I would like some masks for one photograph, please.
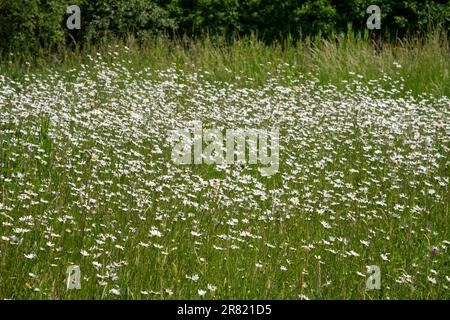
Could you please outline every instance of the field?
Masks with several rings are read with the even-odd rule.
[[[214,44],[209,40],[173,43],[160,38],[143,49],[132,42],[88,49],[85,53],[68,53],[29,63],[13,57],[2,62],[0,72],[0,299],[427,299],[446,299],[450,298],[449,165],[450,104],[449,51],[447,39],[437,36],[389,46],[376,53],[368,39],[343,37],[339,42],[323,41],[316,45],[289,43],[267,46],[250,37],[231,44]],[[280,128],[279,172],[266,178],[259,173],[260,164],[210,165],[176,165],[171,158],[173,143],[168,134],[174,129],[189,126],[200,120],[205,128],[253,128],[267,130]],[[78,264],[81,271],[81,289],[66,289],[67,267]],[[381,289],[367,290],[367,265],[380,267]]]

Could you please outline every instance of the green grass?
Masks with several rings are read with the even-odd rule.
[[[91,64],[90,56],[94,57],[99,53],[109,63],[118,57],[107,54],[112,51],[117,52],[120,58],[130,59],[132,66],[138,70],[148,66],[154,69],[166,68],[174,63],[178,69],[188,72],[192,72],[199,68],[209,71],[211,80],[236,82],[236,76],[253,79],[243,84],[247,86],[261,86],[280,64],[286,63],[291,66],[290,71],[293,75],[297,74],[318,73],[321,83],[332,83],[343,88],[342,80],[348,80],[350,72],[363,75],[365,81],[386,75],[395,80],[403,78],[405,89],[416,95],[425,92],[441,95],[450,95],[449,57],[450,53],[448,33],[436,30],[425,36],[414,36],[382,43],[378,50],[368,34],[335,34],[334,40],[320,39],[299,41],[294,43],[288,39],[281,43],[266,45],[253,36],[228,40],[219,37],[212,39],[208,37],[197,40],[186,38],[171,40],[161,37],[139,44],[131,35],[126,42],[112,39],[108,45],[93,45],[80,49],[51,52],[37,56],[12,55],[10,59],[4,59],[0,66],[0,72],[16,77],[22,76],[26,73],[36,70],[41,73],[50,67],[65,70],[78,67],[80,63]]]
[[[170,41],[159,37],[141,47],[132,40],[87,48],[82,52],[67,51],[33,59],[24,57],[2,61],[0,71],[0,299],[199,299],[198,289],[207,291],[203,298],[256,299],[448,299],[450,291],[449,228],[449,133],[450,114],[449,47],[446,36],[436,33],[421,39],[411,39],[395,44],[385,44],[378,53],[364,36],[338,36],[338,40],[265,45],[254,38],[236,39],[231,43],[214,39]],[[202,120],[205,127],[247,127],[269,129],[276,123],[280,128],[281,149],[279,173],[269,178],[262,177],[255,166],[231,166],[224,170],[210,164],[179,166],[172,163],[168,132],[190,120]],[[369,264],[381,266],[381,290],[366,290],[366,268]],[[66,290],[66,268],[71,265],[80,265],[82,280],[80,290]]]

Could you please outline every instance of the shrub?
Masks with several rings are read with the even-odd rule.
[[[8,0],[2,0],[0,3],[0,50],[22,52],[35,50],[39,48],[52,48],[64,43],[64,31],[61,24],[62,18],[66,9],[66,0],[30,0],[26,1]]]
[[[269,41],[288,37],[298,38],[317,34],[328,35],[334,32],[347,32],[349,24],[355,32],[366,30],[367,7],[373,3],[381,7],[383,35],[403,35],[409,32],[425,32],[431,28],[450,29],[450,2],[446,0],[319,0],[137,0],[74,0],[69,3],[80,5],[82,29],[78,31],[68,31],[65,27],[67,0],[30,0],[26,1],[8,0],[0,0],[0,50],[20,52],[58,47],[71,37],[78,43],[92,43],[108,40],[110,36],[124,37],[131,33],[139,39],[144,39],[151,35],[176,31],[178,35],[198,36],[207,33],[211,35],[239,35],[258,34],[259,38]]]
[[[144,38],[149,35],[160,33],[175,29],[176,25],[169,17],[166,11],[153,1],[139,0],[100,0],[96,1],[81,1],[82,21],[84,20],[82,31],[82,36],[83,40],[88,42],[108,39],[110,35],[124,37],[131,33],[140,39]]]

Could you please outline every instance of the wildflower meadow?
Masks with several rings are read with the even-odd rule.
[[[447,34],[435,33],[377,47],[367,34],[338,34],[335,39],[289,40],[267,44],[253,35],[228,39],[209,37],[198,39],[153,37],[144,45],[132,37],[54,54],[30,56],[3,53],[0,65],[0,299],[431,299],[450,299],[450,77],[450,52]]]

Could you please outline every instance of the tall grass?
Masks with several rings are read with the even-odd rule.
[[[253,82],[245,82],[246,86],[261,86],[280,64],[290,64],[292,75],[310,73],[318,73],[322,83],[331,83],[342,88],[347,80],[351,78],[353,73],[363,76],[363,80],[375,79],[386,76],[396,79],[404,78],[404,86],[414,94],[426,92],[438,95],[450,95],[450,51],[448,33],[437,30],[421,36],[416,35],[384,42],[377,45],[368,33],[335,34],[331,39],[317,38],[312,41],[310,39],[294,42],[289,38],[282,42],[266,44],[255,36],[251,36],[229,40],[222,37],[191,39],[186,37],[171,39],[159,36],[143,43],[130,36],[124,41],[114,38],[106,45],[88,45],[82,49],[66,49],[37,56],[23,55],[13,55],[8,59],[3,59],[0,65],[0,72],[20,77],[33,70],[50,68],[65,69],[76,68],[82,63],[89,64],[93,61],[88,57],[99,54],[106,57],[111,50],[118,51],[121,56],[128,57],[136,68],[150,67],[159,70],[175,63],[177,68],[187,71],[194,71],[199,68],[209,70],[211,79],[234,82],[238,79],[252,78]]]

